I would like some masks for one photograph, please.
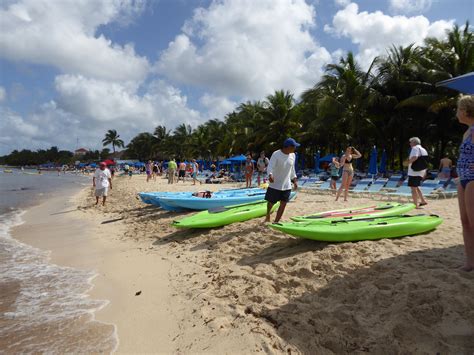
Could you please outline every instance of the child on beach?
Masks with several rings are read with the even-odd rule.
[[[340,166],[338,157],[333,157],[331,163],[329,164],[330,176],[331,181],[330,182],[330,187],[333,192],[336,192],[336,183],[339,178],[339,174]]]

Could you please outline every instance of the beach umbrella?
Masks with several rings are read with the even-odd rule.
[[[474,94],[474,71],[466,74],[446,80],[436,83],[436,86],[441,86],[456,90],[463,93],[470,94]]]
[[[319,149],[314,157],[314,162],[315,164],[314,171],[317,175],[320,171],[319,167],[320,161],[320,152]]]
[[[371,153],[370,157],[369,166],[369,173],[373,175],[376,175],[377,173],[377,150],[375,146],[374,146]]]
[[[332,162],[332,158],[337,156],[335,155],[337,154],[328,154],[326,155],[322,158],[319,159],[319,163],[327,162],[328,163]]]
[[[379,168],[379,172],[382,173],[386,173],[386,169],[387,155],[385,149],[384,149],[382,153],[381,160]]]

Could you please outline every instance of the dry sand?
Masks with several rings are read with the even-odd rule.
[[[116,324],[120,341],[118,352],[203,353],[248,353],[253,352],[284,353],[474,353],[474,273],[465,273],[457,270],[464,260],[458,208],[456,199],[431,200],[424,212],[438,214],[444,218],[444,222],[437,230],[425,235],[389,240],[336,244],[320,243],[291,237],[265,227],[261,218],[212,230],[177,230],[169,224],[184,214],[166,212],[140,202],[135,195],[141,191],[220,189],[219,185],[192,186],[190,182],[170,186],[162,179],[147,184],[143,175],[131,178],[117,177],[107,207],[93,207],[89,190],[82,192],[75,200],[78,210],[67,214],[90,223],[94,237],[89,239],[85,253],[91,253],[91,260],[82,266],[96,268],[101,275],[94,281],[93,297],[110,300],[111,304],[97,314],[97,319]],[[288,205],[284,218],[318,211],[366,204],[369,199],[352,197],[348,203],[334,202],[332,196],[300,192],[296,200]],[[137,290],[142,290],[141,296],[134,296]]]

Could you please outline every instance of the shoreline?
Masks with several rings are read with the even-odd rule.
[[[117,237],[111,238],[109,234],[116,234],[119,238],[123,231],[123,227],[119,221],[108,224],[100,224],[107,219],[100,215],[95,218],[89,214],[85,215],[77,206],[90,192],[91,188],[87,187],[70,197],[60,196],[52,198],[35,206],[26,209],[22,216],[23,224],[14,227],[10,234],[16,240],[49,253],[49,262],[53,264],[83,270],[91,271],[96,274],[89,280],[90,286],[83,296],[96,300],[103,300],[108,303],[94,312],[94,320],[106,324],[112,324],[116,329],[117,342],[114,351],[125,352],[137,351],[142,352],[156,351],[158,345],[164,352],[171,352],[172,348],[167,345],[169,336],[151,336],[151,330],[147,329],[150,324],[143,319],[133,319],[133,315],[143,299],[149,303],[152,296],[165,300],[169,299],[168,277],[166,272],[146,273],[146,268],[162,271],[169,267],[164,260],[143,256],[140,249],[135,243],[124,240],[117,241]],[[164,321],[160,334],[166,334],[170,331],[175,331],[172,325],[177,323],[170,320],[168,314],[162,313],[157,316]],[[140,288],[146,290],[137,298],[134,293]],[[135,265],[129,269],[125,263],[129,258]],[[156,319],[157,313],[149,312],[151,320]],[[144,285],[152,284],[159,281],[153,288],[148,288]],[[132,344],[127,345],[127,339],[133,338]],[[154,330],[160,327],[153,323]]]
[[[336,244],[320,243],[290,237],[270,229],[257,219],[210,230],[177,230],[169,224],[184,214],[167,212],[141,203],[136,195],[139,191],[200,190],[203,186],[192,186],[190,182],[168,185],[163,178],[146,184],[145,177],[135,176],[131,179],[118,176],[105,208],[93,206],[90,188],[84,188],[70,200],[70,206],[47,201],[56,212],[68,212],[49,217],[74,226],[73,219],[82,223],[82,236],[74,238],[73,234],[35,240],[40,247],[52,246],[52,261],[77,267],[93,268],[99,274],[92,282],[94,286],[87,294],[89,298],[109,300],[109,304],[95,313],[95,320],[116,325],[119,341],[117,353],[144,352],[177,353],[288,353],[369,351],[374,352],[474,352],[474,315],[466,313],[466,309],[473,309],[474,301],[469,296],[474,290],[474,274],[461,273],[456,268],[462,261],[462,243],[457,200],[431,200],[423,212],[442,215],[445,222],[432,233],[399,239]],[[334,203],[332,196],[300,192],[295,200],[289,204],[284,219],[305,213],[368,204],[374,201],[366,198],[351,198],[348,203]],[[232,188],[238,185],[204,185],[206,189]],[[47,214],[44,205],[38,213]]]

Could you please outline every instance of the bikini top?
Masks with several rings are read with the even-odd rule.
[[[457,162],[457,169],[460,180],[474,180],[474,168],[471,167],[474,165],[474,143],[472,139],[472,135],[474,134],[474,124],[469,129],[469,133],[467,137],[461,144],[460,149],[460,153],[459,158]]]

